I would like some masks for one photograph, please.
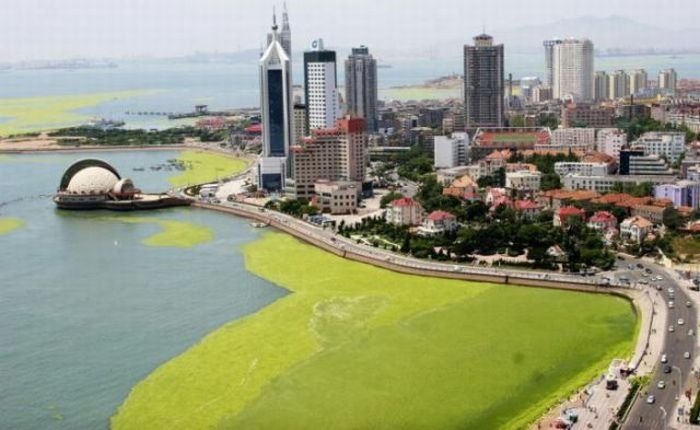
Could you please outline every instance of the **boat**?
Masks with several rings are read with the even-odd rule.
[[[251,222],[250,225],[251,227],[256,228],[264,228],[268,227],[268,224],[260,222]]]

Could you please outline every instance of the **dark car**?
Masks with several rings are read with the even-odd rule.
[[[663,368],[663,373],[668,374],[669,374],[673,371],[672,370],[671,366],[667,365],[666,364]]]

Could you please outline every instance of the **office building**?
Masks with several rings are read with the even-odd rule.
[[[377,112],[378,94],[377,63],[370,53],[367,47],[352,48],[352,52],[345,62],[345,101],[347,108],[347,114],[353,117],[364,118],[369,132],[377,132],[378,124]]]
[[[554,71],[554,67],[553,63],[554,59],[554,47],[563,42],[559,39],[552,39],[550,40],[545,40],[543,44],[545,51],[545,65],[546,69],[545,82],[546,86],[551,87],[553,86],[554,78],[553,79]]]
[[[307,109],[305,104],[299,103],[295,103],[293,107],[294,133],[293,145],[299,144],[301,138],[307,136],[309,133],[307,127]]]
[[[445,168],[451,168],[465,165],[467,160],[467,154],[469,142],[467,133],[454,132],[451,136],[434,136],[434,167],[438,169]]]
[[[304,78],[305,100],[307,108],[307,130],[333,128],[339,118],[339,102],[337,84],[336,51],[324,50],[323,39],[317,39],[312,42],[312,50],[304,53]]]
[[[574,174],[584,176],[605,176],[611,173],[611,170],[614,166],[614,164],[595,162],[556,162],[554,168],[555,172],[561,177],[571,174]]]
[[[321,212],[335,215],[346,214],[350,214],[356,211],[361,192],[361,183],[356,182],[319,180],[314,185],[314,197],[311,199],[314,204]]]
[[[619,175],[649,176],[664,176],[673,174],[665,160],[658,155],[652,154],[646,155],[644,151],[640,149],[624,149],[620,151]]]
[[[671,68],[672,69],[667,69],[660,72],[658,78],[658,89],[665,90],[671,94],[675,94],[677,87],[677,82],[678,78],[677,74],[675,70]]]
[[[290,60],[285,50],[281,45],[276,22],[274,15],[270,42],[259,61],[259,68],[261,99],[262,153],[256,168],[258,187],[264,190],[273,192],[283,190],[287,175],[287,159],[289,147],[294,136],[292,112],[292,86]]]
[[[471,129],[481,127],[502,127],[504,123],[504,50],[503,45],[494,45],[492,36],[482,34],[474,37],[474,46],[464,45],[464,97],[466,128]]]
[[[294,188],[293,192],[297,198],[309,198],[313,196],[315,183],[319,180],[364,182],[366,173],[367,157],[367,135],[364,120],[359,118],[345,118],[338,121],[335,127],[326,129],[319,129],[311,130],[311,136],[302,138],[300,144],[292,147],[291,154],[294,178]]]
[[[551,145],[563,148],[567,148],[584,151],[584,152],[593,150],[596,144],[595,137],[595,129],[589,128],[584,128],[574,127],[576,128],[555,129],[551,134]]]
[[[632,71],[629,75],[629,94],[636,95],[642,92],[648,88],[648,76],[647,72],[643,69],[639,69]]]
[[[654,185],[658,185],[668,183],[673,183],[676,179],[674,175],[617,175],[595,176],[586,176],[575,174],[570,174],[561,178],[562,188],[566,190],[586,190],[601,193],[608,193],[614,190],[617,184],[628,184],[639,185],[645,183],[650,183]]]
[[[524,170],[512,172],[506,172],[505,183],[505,188],[511,190],[526,191],[539,191],[542,177],[542,173],[538,171]]]
[[[553,98],[561,100],[586,101],[593,101],[594,79],[594,60],[593,56],[594,50],[593,43],[589,40],[567,39],[553,46]]]
[[[599,71],[595,73],[594,82],[594,98],[596,102],[604,101],[608,99],[609,91],[609,84],[607,72],[603,71]]]

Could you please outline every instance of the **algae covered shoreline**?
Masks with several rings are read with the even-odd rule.
[[[248,318],[226,324],[181,355],[164,364],[135,387],[110,422],[113,429],[149,428],[157,424],[175,428],[278,428],[285,423],[286,428],[350,428],[394,428],[401,423],[415,423],[416,428],[452,428],[476,426],[482,428],[520,428],[535,419],[561,397],[588,381],[613,358],[630,355],[637,323],[628,302],[616,297],[425,278],[398,274],[341,259],[279,233],[271,233],[244,247],[247,270],[293,292]]]

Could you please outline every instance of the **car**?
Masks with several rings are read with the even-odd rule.
[[[677,321],[677,324],[680,325],[684,325],[685,321],[681,318],[680,317]]]
[[[644,269],[644,267],[641,263],[637,263],[637,268],[642,269]]]
[[[657,383],[657,388],[662,389],[664,389],[666,385],[664,381],[662,380]]]
[[[670,332],[674,332],[675,330],[674,326],[672,325],[671,324],[668,328],[669,333]]]
[[[692,303],[689,301],[686,302],[686,307],[690,307],[688,308],[692,307]]]
[[[649,404],[654,404],[655,402],[655,396],[653,395],[649,395],[646,399],[646,403]]]
[[[691,357],[691,356],[690,352],[685,352],[683,356],[684,356],[685,359],[690,359]]]
[[[669,374],[673,371],[672,370],[671,366],[667,365],[666,364],[663,368],[663,373],[665,374]]]
[[[646,273],[642,273],[642,276],[646,278],[646,277],[650,276]]]
[[[694,336],[694,334],[695,334],[693,329],[689,329],[688,332],[688,336]]]
[[[669,294],[672,294],[676,291],[672,288],[668,288],[668,290],[667,290]]]
[[[648,280],[644,279],[642,280],[640,280],[639,283],[643,285],[647,285],[649,284]]]
[[[667,354],[663,354],[661,357],[661,363],[667,363],[668,361],[668,359]]]
[[[674,303],[673,301],[669,301],[668,304],[669,309],[673,309],[674,307]]]
[[[656,290],[661,291],[662,291],[662,289],[661,285],[656,285]]]
[[[663,281],[663,277],[661,276],[657,276],[656,279],[658,281]]]
[[[675,299],[675,295],[673,294],[669,294],[668,297],[670,300],[674,300]]]

